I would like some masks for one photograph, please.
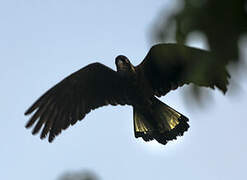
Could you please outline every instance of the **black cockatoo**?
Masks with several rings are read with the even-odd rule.
[[[176,139],[177,136],[182,136],[184,132],[189,129],[188,118],[183,115],[156,98],[165,95],[170,91],[186,84],[192,83],[198,86],[214,88],[216,87],[224,93],[226,93],[229,75],[226,69],[217,60],[217,55],[211,52],[178,44],[157,44],[152,47],[142,62],[137,66],[133,66],[127,57],[122,55],[117,56],[115,60],[117,72],[108,67],[100,63],[93,63],[86,66],[62,80],[43,95],[25,112],[25,115],[33,114],[26,125],[27,128],[34,125],[32,133],[35,134],[42,130],[40,137],[42,139],[49,135],[48,139],[51,143],[57,135],[63,130],[81,120],[92,110],[105,105],[131,105],[133,108],[135,138],[142,137],[144,141],[149,141],[154,139],[160,143],[165,145],[170,140]]]

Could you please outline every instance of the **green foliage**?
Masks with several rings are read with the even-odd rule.
[[[58,180],[99,180],[99,179],[94,173],[87,171],[82,171],[80,172],[72,172],[66,173],[59,177]]]
[[[184,44],[187,37],[191,32],[195,31],[199,31],[206,35],[209,45],[210,49],[216,52],[224,58],[220,58],[226,62],[233,61],[239,61],[239,52],[238,41],[243,34],[247,33],[247,25],[246,0],[232,0],[224,1],[206,0],[202,1],[192,0],[184,0],[184,6],[181,10],[174,14],[170,15],[167,21],[163,22],[163,26],[155,32],[155,37],[156,39],[165,41],[167,37],[167,32],[171,30],[169,25],[175,21],[176,27],[175,31],[176,37],[176,42]]]

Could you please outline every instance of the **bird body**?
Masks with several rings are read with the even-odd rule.
[[[105,105],[131,105],[133,108],[135,138],[141,137],[146,141],[154,139],[160,143],[165,144],[169,141],[175,139],[189,129],[188,118],[162,102],[157,97],[168,94],[168,92],[186,84],[192,83],[199,86],[214,88],[216,87],[225,93],[227,89],[229,74],[225,68],[217,64],[217,56],[211,52],[176,44],[159,44],[152,47],[142,62],[137,66],[133,66],[127,57],[122,55],[116,57],[115,61],[117,72],[108,67],[100,63],[94,63],[87,66],[72,74],[60,82],[49,90],[34,103],[25,113],[25,116],[34,112],[27,124],[26,127],[30,127],[35,124],[32,134],[36,134],[42,129],[40,137],[43,139],[49,134],[48,141],[52,142],[55,137],[63,130],[81,120],[92,110]]]
[[[176,135],[182,135],[189,127],[188,123],[187,125],[188,118],[177,112],[170,107],[163,103],[155,97],[153,93],[150,85],[148,81],[143,77],[144,73],[142,68],[134,67],[126,56],[120,55],[116,59],[117,72],[121,73],[122,77],[126,77],[129,85],[132,85],[127,88],[133,91],[126,94],[130,94],[129,95],[128,99],[131,99],[130,104],[133,108],[135,138],[141,137],[147,141],[155,139],[162,144],[166,144],[168,140],[176,139]],[[174,127],[180,124],[180,129]]]

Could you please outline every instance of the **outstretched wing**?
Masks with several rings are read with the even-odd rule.
[[[35,134],[39,132],[42,127],[43,127],[40,137],[42,139],[46,137],[49,132],[49,142],[51,142],[61,131],[69,126],[75,124],[79,120],[83,119],[87,113],[94,109],[107,104],[116,105],[118,104],[123,105],[127,103],[125,91],[126,86],[125,82],[117,72],[99,63],[93,63],[72,74],[60,82],[49,90],[34,103],[25,113],[25,116],[35,111],[35,112],[31,117],[26,126],[27,128],[30,127],[36,123],[32,133]]]
[[[218,87],[224,94],[227,90],[228,78],[230,77],[225,67],[221,64],[216,55],[211,52],[199,49],[177,44],[159,44],[152,47],[143,61],[143,62],[136,67],[136,71],[141,74],[141,77],[143,77],[149,85],[156,96],[160,96],[164,95],[170,91],[175,89],[185,84],[194,83],[195,85],[208,87],[213,88]]]

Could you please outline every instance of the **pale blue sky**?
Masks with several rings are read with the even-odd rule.
[[[115,69],[114,60],[117,55],[124,54],[129,57],[134,64],[138,64],[143,59],[150,47],[149,36],[151,27],[163,8],[169,11],[172,5],[168,0],[135,0],[116,1],[110,0],[99,1],[79,0],[0,0],[0,80],[1,84],[0,93],[0,143],[0,179],[13,180],[19,179],[32,180],[53,180],[66,171],[79,171],[87,168],[97,173],[102,180],[151,179],[162,180],[166,179],[215,180],[246,179],[247,148],[246,133],[247,82],[243,74],[240,78],[242,88],[241,95],[231,97],[222,95],[218,90],[214,92],[214,102],[210,102],[207,109],[201,110],[183,102],[181,96],[181,90],[175,91],[160,99],[190,118],[191,127],[185,135],[165,146],[144,142],[140,139],[135,139],[133,131],[132,107],[104,107],[90,113],[83,121],[78,123],[64,132],[51,144],[46,141],[41,141],[38,136],[32,136],[30,130],[26,130],[24,126],[28,119],[22,114],[39,96],[56,83],[71,73],[90,63],[98,61]]]

